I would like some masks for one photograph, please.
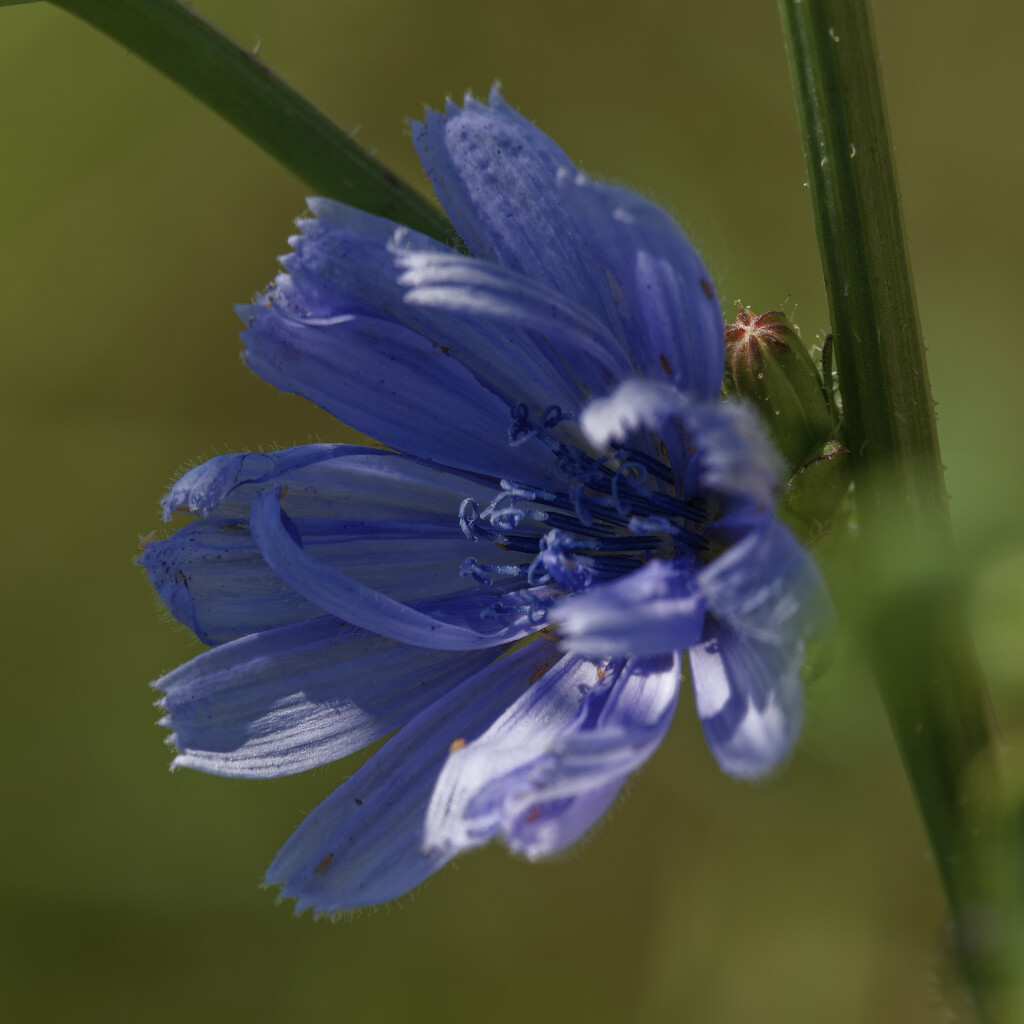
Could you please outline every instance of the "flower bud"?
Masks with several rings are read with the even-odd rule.
[[[726,326],[726,387],[752,401],[768,426],[773,442],[784,458],[791,473],[795,473],[809,460],[821,454],[823,447],[833,436],[836,423],[817,369],[794,327],[783,312],[774,311],[754,315],[749,308],[739,307],[735,322]]]

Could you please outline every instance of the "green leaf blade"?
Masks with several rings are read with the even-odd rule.
[[[233,42],[192,10],[175,0],[50,0],[55,5],[75,15],[123,45],[197,97],[298,176],[315,192],[411,227],[447,242],[455,235],[449,223],[432,205],[357,145],[351,138],[251,53]]]

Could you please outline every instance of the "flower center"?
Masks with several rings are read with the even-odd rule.
[[[551,432],[560,424],[573,419],[554,405],[545,410],[538,425],[532,425],[525,405],[513,407],[508,442],[514,447],[536,438],[548,448],[564,487],[557,490],[503,479],[500,490],[483,510],[473,498],[463,499],[459,511],[460,528],[470,541],[488,540],[501,551],[534,554],[531,562],[483,564],[475,557],[465,558],[459,574],[505,591],[523,589],[534,621],[542,621],[547,608],[558,598],[634,571],[650,558],[697,560],[710,547],[702,531],[708,516],[702,501],[683,501],[676,495],[672,468],[662,460],[636,448],[618,447],[595,459],[577,447],[555,438]],[[539,588],[540,593],[527,594],[526,588]],[[503,602],[503,612],[511,608]]]

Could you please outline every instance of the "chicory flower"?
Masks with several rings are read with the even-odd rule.
[[[530,859],[557,853],[589,829],[662,740],[675,711],[687,651],[697,708],[711,751],[726,773],[755,779],[787,757],[799,729],[803,648],[829,604],[813,562],[773,513],[779,464],[753,413],[720,400],[724,356],[722,316],[707,271],[684,235],[663,211],[632,192],[592,181],[495,91],[486,105],[470,98],[413,126],[413,144],[467,252],[333,201],[313,198],[277,280],[242,313],[247,365],[276,387],[301,394],[388,448],[318,443],[280,451],[219,456],[188,472],[163,500],[165,519],[180,510],[198,518],[146,550],[141,560],[169,611],[213,648],[157,681],[177,765],[234,777],[272,777],[320,766],[395,734],[299,826],[266,873],[302,909],[331,913],[393,899],[419,884],[457,853],[496,838]]]

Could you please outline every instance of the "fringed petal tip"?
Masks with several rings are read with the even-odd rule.
[[[461,104],[449,94],[445,96],[443,110],[437,110],[428,103],[424,103],[424,115],[422,120],[410,119],[409,123],[413,128],[422,127],[429,117],[447,119],[458,116],[466,110],[479,109],[486,110],[488,106],[507,105],[500,93],[500,83],[496,81],[491,87],[488,93],[488,98],[485,102],[477,98],[472,89],[466,89],[463,94]]]
[[[172,487],[161,501],[164,520],[169,522],[175,513],[186,513],[201,517],[209,516],[237,485],[244,480],[261,478],[274,472],[276,467],[272,456],[261,453],[245,453],[217,456],[189,470]]]
[[[379,242],[386,242],[400,226],[390,220],[367,212],[330,198],[315,196],[306,198],[307,208],[319,224],[360,236],[368,240]],[[312,221],[300,218],[297,222],[305,235],[307,225],[312,225]]]
[[[241,638],[199,656],[161,680],[164,689],[162,726],[170,730],[179,753],[176,764],[211,774],[239,778],[273,778],[305,771],[344,758],[394,732],[492,660],[490,652],[473,653],[426,651],[391,642],[327,616]]]
[[[249,499],[236,492],[258,486],[308,466],[346,454],[356,450],[353,445],[317,443],[266,452],[235,453],[216,456],[193,467],[174,483],[161,502],[164,520],[169,522],[175,513],[185,513],[204,518],[216,513],[247,517]]]

